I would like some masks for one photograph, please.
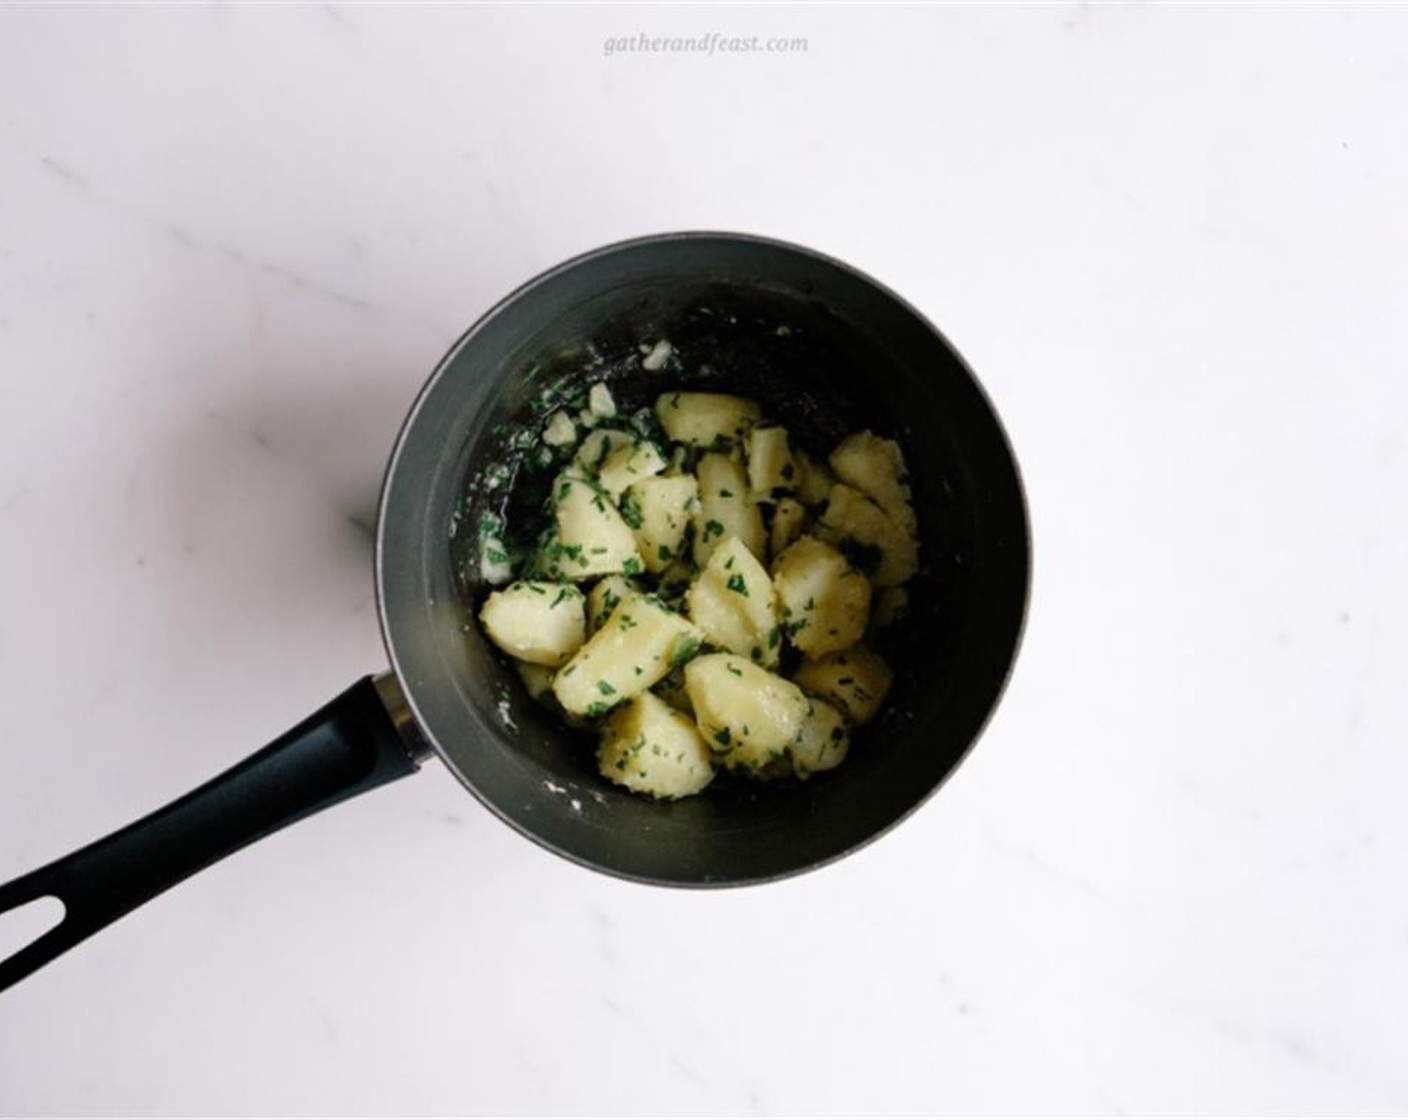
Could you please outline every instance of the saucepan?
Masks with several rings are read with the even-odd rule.
[[[393,448],[381,493],[374,563],[378,610],[391,669],[365,678],[249,759],[146,818],[0,887],[0,913],[51,896],[63,904],[63,920],[0,963],[2,990],[150,898],[221,858],[309,814],[405,775],[436,757],[494,814],[537,843],[588,868],[647,884],[717,888],[767,882],[822,866],[880,836],[926,801],[966,756],[997,706],[1014,664],[1029,599],[1030,542],[1025,500],[1013,452],[991,403],[964,361],[938,330],[901,298],[859,271],[807,248],[749,235],[674,232],[615,244],[570,260],[524,285],[484,315],[449,351],[416,399]],[[803,782],[717,782],[697,798],[654,802],[601,779],[589,739],[567,729],[528,695],[509,663],[486,641],[475,621],[484,593],[485,478],[502,479],[532,434],[542,400],[603,379],[624,407],[650,403],[663,386],[743,392],[819,448],[863,426],[900,441],[906,457],[923,549],[909,614],[885,650],[896,675],[884,716],[857,733],[845,765]],[[641,358],[663,340],[674,357],[667,369]]]

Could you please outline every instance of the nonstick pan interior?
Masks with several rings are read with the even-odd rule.
[[[614,246],[565,265],[516,293],[472,329],[442,365],[411,413],[389,470],[379,531],[378,584],[388,648],[420,724],[455,773],[496,813],[539,842],[581,863],[629,878],[682,885],[731,884],[776,878],[834,859],[887,829],[924,800],[962,759],[993,709],[1015,656],[1027,599],[1029,552],[1025,510],[1015,464],[994,413],[959,357],[912,309],[861,275],[818,255],[779,243],[724,235],[677,235]],[[650,405],[661,391],[705,388],[751,395],[811,452],[822,457],[846,433],[865,427],[901,440],[908,462],[924,548],[909,620],[880,647],[897,674],[882,718],[855,734],[850,758],[835,771],[785,785],[720,780],[700,797],[659,804],[615,788],[596,775],[592,737],[568,731],[528,696],[506,660],[483,639],[473,618],[487,589],[479,578],[479,518],[502,510],[506,488],[534,497],[524,459],[549,403],[571,400],[598,379],[609,384],[623,414]],[[640,346],[664,338],[674,346],[679,368],[645,371]],[[509,507],[510,532],[525,510]]]

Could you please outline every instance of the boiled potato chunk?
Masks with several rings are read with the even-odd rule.
[[[901,622],[909,615],[909,593],[907,588],[901,586],[882,588],[875,597],[871,611],[870,632],[875,633]]]
[[[710,448],[742,440],[761,417],[761,410],[756,402],[731,395],[695,392],[679,392],[660,395],[656,403],[656,414],[669,440],[701,448]]]
[[[730,768],[758,772],[785,758],[788,746],[796,738],[810,708],[807,698],[797,686],[744,658],[720,652],[697,657],[685,666],[685,681],[699,730],[718,760]]]
[[[770,501],[776,491],[793,490],[796,473],[796,466],[789,447],[786,428],[770,425],[754,427],[749,434],[747,445],[747,467],[750,491],[756,501]]]
[[[864,724],[875,716],[893,681],[893,672],[880,656],[862,645],[817,659],[804,659],[793,678],[804,690],[838,707],[854,724]]]
[[[622,602],[597,632],[578,651],[555,676],[553,690],[560,704],[571,714],[598,716],[633,696],[651,688],[671,670],[697,652],[703,636],[689,621],[648,597],[638,595]]]
[[[795,775],[804,778],[814,773],[833,769],[845,760],[849,747],[849,735],[845,719],[837,708],[819,699],[811,698],[809,711],[796,738],[788,746],[787,750]]]
[[[588,409],[594,415],[603,419],[615,417],[617,412],[616,404],[608,386],[598,383],[589,389],[588,402]]]
[[[688,616],[712,645],[724,648],[768,667],[776,666],[780,651],[780,637],[773,584],[766,571],[750,551],[735,537],[729,537],[720,544],[687,593]]]
[[[534,581],[519,581],[490,594],[480,612],[480,620],[491,641],[510,656],[522,661],[548,666],[563,665],[585,641],[585,613],[583,596],[577,588],[568,585]]]
[[[529,695],[533,700],[550,710],[568,726],[578,730],[592,726],[587,719],[564,712],[557,703],[552,690],[552,685],[556,672],[553,668],[521,661],[514,661],[515,668]]]
[[[770,531],[770,545],[771,555],[775,557],[784,551],[803,531],[807,515],[805,506],[792,497],[783,497],[776,504],[772,519]]]
[[[542,438],[544,443],[552,447],[560,447],[572,444],[576,439],[576,428],[571,418],[566,412],[559,411],[554,413],[544,429]]]
[[[792,452],[797,473],[795,487],[798,499],[807,507],[814,507],[827,500],[831,488],[836,480],[825,467],[817,462],[804,451],[798,449]]]
[[[763,556],[767,541],[760,510],[752,499],[743,467],[725,454],[708,453],[701,456],[696,468],[699,488],[699,501],[695,516],[694,558],[699,567],[705,565],[719,544],[728,537],[736,537],[757,557]]]
[[[575,461],[581,471],[594,476],[598,474],[611,455],[622,448],[631,448],[639,441],[633,433],[613,428],[599,428],[594,430],[584,439],[575,456]]]
[[[882,438],[867,430],[849,435],[833,451],[828,461],[837,478],[868,496],[905,532],[912,537],[917,536],[917,521],[912,501],[908,475],[900,445],[895,441]]]
[[[524,574],[549,580],[560,580],[568,578],[563,566],[563,562],[565,558],[555,522],[551,527],[543,532],[538,539],[534,553]]]
[[[781,609],[783,623],[793,645],[810,657],[819,657],[854,646],[865,635],[871,600],[870,583],[851,566],[843,554],[831,545],[811,537],[802,537],[783,552],[773,564],[773,578]]]
[[[571,471],[560,474],[554,484],[552,498],[557,526],[556,545],[561,553],[550,558],[568,579],[586,579],[594,576],[619,572],[630,574],[641,572],[643,566],[632,531],[622,518],[609,496],[592,482]]]
[[[627,488],[638,481],[658,475],[665,469],[667,462],[655,444],[645,439],[619,446],[607,455],[597,474],[598,482],[614,499],[618,499]]]
[[[873,569],[866,572],[878,587],[896,586],[909,580],[918,570],[918,541],[896,523],[878,504],[853,487],[839,482],[831,488],[825,509],[820,517],[818,535],[839,543],[850,543],[870,555]]]
[[[602,731],[598,751],[599,770],[604,777],[629,789],[661,799],[676,799],[697,793],[712,781],[714,773],[710,752],[689,715],[677,710],[649,692],[642,692],[610,716]]]
[[[653,573],[663,572],[682,554],[698,500],[698,484],[693,475],[683,474],[669,477],[651,477],[632,484],[625,491],[621,509],[623,518],[634,532],[637,546],[646,570]]]
[[[551,689],[554,671],[551,667],[524,661],[516,660],[514,666],[529,695],[532,699],[541,703],[552,703]]]
[[[634,581],[618,574],[604,576],[593,586],[586,599],[587,630],[589,635],[596,632],[604,624],[619,605],[627,599],[640,594],[640,589]]]

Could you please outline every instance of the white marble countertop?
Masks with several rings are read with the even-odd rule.
[[[1033,608],[1014,683],[978,749],[936,800],[877,844],[827,870],[765,888],[699,894],[632,886],[570,866],[500,825],[439,766],[274,836],[182,884],[0,997],[0,1113],[8,1114],[1397,1113],[1408,1111],[1408,750],[1408,374],[1404,334],[1408,271],[1408,9],[1389,6],[1019,7],[0,7],[0,679],[9,714],[0,759],[0,881],[143,814],[240,759],[364,673],[383,668],[366,531],[386,453],[414,392],[458,332],[501,295],[547,265],[613,239],[675,228],[743,229],[806,243],[869,270],[926,310],[970,359],[1007,422],[1029,486],[1036,556]],[[806,39],[805,51],[702,55],[606,49],[608,38],[710,34]]]

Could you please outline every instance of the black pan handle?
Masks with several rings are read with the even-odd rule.
[[[262,750],[202,786],[144,818],[65,857],[0,886],[0,914],[41,898],[56,897],[65,907],[63,921],[0,963],[0,992],[128,912],[196,872],[272,832],[349,797],[415,772],[428,752],[405,717],[404,699],[393,675],[363,679]]]

